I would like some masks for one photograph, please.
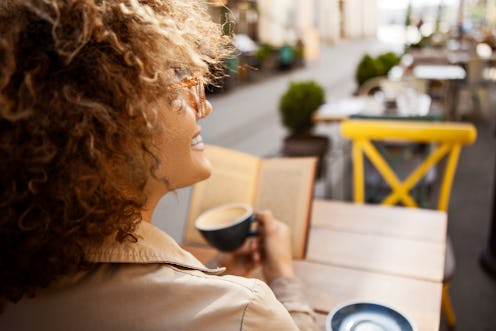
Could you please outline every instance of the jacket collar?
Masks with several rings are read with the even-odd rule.
[[[115,240],[113,236],[106,239],[102,246],[96,247],[89,247],[85,249],[85,256],[87,261],[94,263],[159,263],[168,264],[183,268],[198,270],[211,274],[220,274],[224,272],[226,268],[219,268],[211,269],[206,267],[191,254],[183,249],[167,234],[148,222],[142,221],[138,226],[134,233],[137,238],[137,242],[125,241],[121,243]]]

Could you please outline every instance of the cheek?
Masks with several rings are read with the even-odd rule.
[[[161,165],[157,172],[158,176],[166,178],[169,183],[169,189],[174,189],[194,184],[209,177],[211,173],[211,166],[202,151],[192,149],[191,142],[199,127],[198,127],[194,113],[188,110],[181,113],[174,112],[164,113],[161,122],[164,128],[160,134],[156,136],[157,157],[159,157]]]
[[[161,168],[175,170],[179,169],[191,159],[190,152],[190,143],[191,139],[185,133],[183,129],[178,128],[174,129],[165,130],[165,131],[159,144],[157,144],[158,156],[162,165]]]
[[[164,115],[162,122],[163,128],[160,133],[156,137],[156,144],[159,149],[161,154],[167,157],[172,157],[179,154],[187,153],[190,145],[194,129],[194,123],[189,122],[186,113],[176,113],[171,111],[170,113]]]

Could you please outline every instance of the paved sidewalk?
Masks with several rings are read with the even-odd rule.
[[[278,73],[261,81],[240,86],[227,93],[211,96],[210,101],[214,107],[214,111],[211,116],[203,121],[202,127],[205,129],[202,135],[208,143],[219,145],[262,156],[277,154],[282,139],[286,133],[279,123],[278,104],[279,98],[287,87],[289,80],[315,80],[323,86],[326,92],[327,100],[352,94],[355,88],[354,75],[355,68],[362,55],[366,52],[376,53],[397,48],[392,46],[381,44],[375,40],[364,40],[362,41],[346,41],[334,46],[325,46],[321,48],[321,55],[319,60],[309,63],[303,68],[290,71],[286,73]]]

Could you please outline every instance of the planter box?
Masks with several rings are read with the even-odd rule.
[[[289,157],[297,157],[314,156],[318,158],[317,171],[316,178],[321,178],[325,175],[326,167],[326,156],[331,144],[330,137],[306,134],[304,135],[293,135],[285,138],[282,153],[283,155]]]

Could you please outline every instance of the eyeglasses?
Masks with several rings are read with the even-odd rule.
[[[194,92],[195,108],[198,118],[204,118],[206,115],[206,109],[207,107],[206,102],[206,98],[204,85],[202,80],[197,78],[186,78],[175,84],[168,85],[166,89],[171,89],[184,88],[193,89]]]

